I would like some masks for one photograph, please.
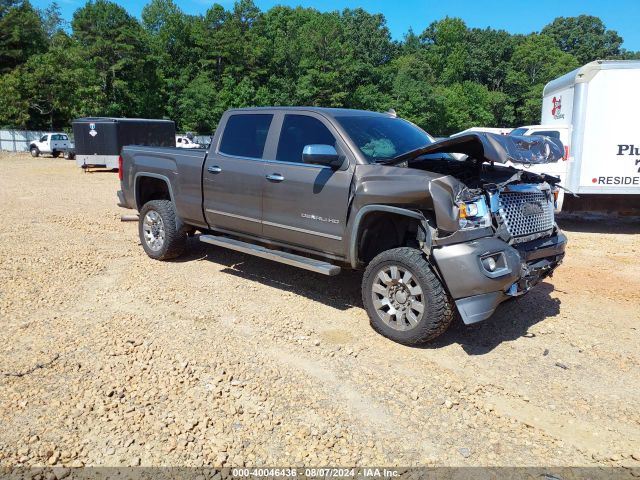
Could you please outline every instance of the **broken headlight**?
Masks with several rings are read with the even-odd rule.
[[[491,226],[491,219],[488,207],[483,197],[480,197],[472,201],[462,202],[458,204],[459,212],[459,221],[460,229],[468,229],[488,227]]]

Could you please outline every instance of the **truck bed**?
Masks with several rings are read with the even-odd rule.
[[[136,199],[135,188],[139,173],[144,172],[146,176],[151,176],[165,181],[169,186],[169,193],[176,206],[177,212],[180,217],[197,225],[206,225],[202,212],[202,170],[207,153],[206,149],[183,149],[175,147],[147,147],[146,146],[124,146],[121,153],[122,159],[122,196],[120,202],[130,208],[136,209],[140,207],[140,199]]]

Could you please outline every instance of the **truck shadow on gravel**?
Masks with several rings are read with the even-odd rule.
[[[346,270],[337,276],[328,277],[278,263],[226,249],[211,247],[201,243],[195,238],[189,240],[189,254],[174,261],[179,262],[206,260],[225,267],[220,272],[296,294],[342,311],[354,308],[363,308],[360,289],[363,273]],[[460,319],[456,318],[447,332],[435,341],[415,348],[424,349],[438,349],[455,343],[459,344],[468,355],[482,355],[488,353],[504,342],[515,340],[526,335],[530,327],[560,312],[560,300],[550,297],[554,289],[552,284],[544,282],[537,286],[525,296],[507,301],[501,304],[490,319],[475,325],[465,326]]]
[[[270,287],[300,295],[339,310],[347,310],[351,308],[362,308],[360,289],[362,278],[362,272],[344,271],[337,276],[330,277],[231,250],[209,246],[198,241],[197,237],[189,240],[189,254],[172,261],[183,262],[206,260],[224,266],[222,273],[257,282]]]
[[[527,335],[534,336],[528,332],[530,327],[559,314],[561,301],[549,295],[555,290],[553,285],[543,281],[535,287],[525,296],[509,300],[499,305],[493,316],[483,322],[467,326],[457,317],[447,332],[436,340],[418,348],[431,349],[437,349],[457,342],[468,355],[482,355],[490,352],[502,343],[515,340]]]

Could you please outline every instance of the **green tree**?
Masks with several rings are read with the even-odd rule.
[[[177,120],[181,118],[179,105],[182,92],[197,73],[197,59],[194,55],[195,42],[193,38],[195,19],[188,16],[171,0],[152,0],[144,8],[142,12],[143,25],[148,35],[148,41],[152,63],[157,66],[157,73],[160,84],[158,95],[162,100],[163,114]]]
[[[162,111],[158,97],[159,83],[153,58],[149,55],[150,51],[146,34],[139,22],[118,5],[107,0],[90,1],[75,12],[72,20],[73,34],[82,50],[85,59],[89,61],[97,75],[98,83],[104,95],[104,102],[97,114],[119,116],[137,116],[141,115],[162,116]]]
[[[389,94],[393,80],[393,76],[390,68],[391,62],[396,56],[400,49],[398,45],[391,40],[391,35],[383,15],[379,14],[371,14],[359,8],[354,10],[343,10],[341,17],[341,22],[343,26],[343,40],[346,50],[350,52],[349,63],[345,65],[348,82],[345,87],[350,94],[345,106],[373,110],[387,110],[391,105]]]
[[[301,39],[306,39],[298,45],[302,53],[299,65],[301,73],[297,83],[296,96],[296,103],[318,106],[330,106],[343,107],[347,105],[350,91],[345,87],[353,82],[349,70],[352,65],[352,53],[341,39],[343,34],[340,15],[336,12],[315,15],[301,27]]]
[[[505,91],[514,99],[514,103],[517,123],[538,123],[540,116],[540,111],[542,100],[542,90],[545,84],[551,80],[571,71],[579,66],[578,61],[571,55],[563,52],[556,46],[551,38],[545,35],[531,34],[514,49],[507,75]]]
[[[30,122],[29,100],[22,95],[21,69],[19,67],[9,73],[0,76],[0,127],[9,128],[27,128]]]
[[[238,83],[245,77],[256,79],[265,79],[268,75],[268,67],[264,61],[266,57],[267,51],[270,47],[266,41],[264,34],[263,14],[252,0],[240,0],[235,3],[233,8],[225,20],[221,33],[223,40],[223,50],[225,57],[224,73],[233,76]]]
[[[423,51],[419,51],[414,54],[405,55],[394,60],[392,69],[396,72],[393,82],[391,97],[391,107],[395,109],[398,115],[411,121],[431,132],[439,131],[442,127],[438,117],[439,109],[434,91],[435,78],[433,70],[425,58],[427,54]]]
[[[505,94],[489,90],[486,86],[469,80],[449,86],[443,86],[438,88],[436,93],[439,98],[440,113],[439,118],[440,123],[438,133],[449,135],[474,126],[509,126],[509,121],[513,120]]]
[[[194,19],[193,27],[194,45],[193,58],[197,59],[200,66],[205,70],[215,73],[216,77],[221,77],[228,60],[230,60],[230,53],[227,39],[225,37],[225,24],[229,17],[229,13],[220,4],[215,4],[207,10],[204,16]]]
[[[582,15],[575,17],[558,17],[550,24],[544,27],[541,33],[552,38],[559,49],[574,56],[581,65],[597,59],[609,59],[618,57],[621,53],[620,48],[623,40],[616,31],[607,29],[600,18],[588,15]]]
[[[504,30],[478,29],[473,28],[467,32],[467,40],[469,51],[465,71],[464,78],[485,85],[491,90],[503,90],[510,59],[517,44],[516,38]]]
[[[263,15],[263,30],[265,39],[271,48],[267,50],[267,55],[266,61],[269,67],[269,72],[260,95],[264,99],[270,99],[277,105],[295,104],[297,100],[297,88],[298,80],[303,71],[300,65],[303,59],[302,44],[306,45],[308,41],[303,31],[306,25],[318,17],[320,13],[312,9],[305,9],[301,7],[293,8],[281,6],[276,6]]]
[[[204,72],[197,76],[181,91],[177,101],[177,113],[180,120],[180,127],[186,131],[208,132],[212,132],[224,110],[218,101],[219,90],[216,85]]]
[[[23,65],[14,70],[11,74],[1,76],[0,80],[6,82],[0,92],[0,123],[8,125],[37,129],[43,128],[52,129],[59,129],[69,125],[73,118],[92,114],[100,107],[104,94],[99,87],[94,71],[84,58],[78,46],[64,34],[57,34],[50,49],[45,53],[34,55]]]
[[[347,9],[342,12],[341,19],[343,26],[345,41],[353,51],[354,58],[362,64],[368,66],[371,71],[376,67],[385,65],[392,60],[398,48],[391,40],[391,34],[386,24],[386,20],[382,14],[371,14],[360,8],[352,10]]]
[[[47,47],[47,40],[40,16],[27,0],[18,3],[12,2],[3,3],[1,10],[2,14],[0,18],[0,74],[9,72],[17,66],[25,63],[31,55],[45,51]]]
[[[410,26],[408,32],[404,36],[403,41],[400,43],[399,48],[401,53],[404,54],[416,53],[420,49],[421,45],[420,38],[413,30]]]
[[[6,15],[10,10],[12,8],[16,6],[20,3],[20,0],[0,0],[0,19]]]
[[[594,16],[560,17],[543,29],[543,34],[513,35],[503,30],[468,28],[460,18],[445,18],[432,23],[418,36],[410,29],[401,43],[392,40],[384,16],[358,8],[324,13],[312,8],[276,6],[262,13],[252,0],[239,0],[227,9],[216,3],[202,15],[187,15],[175,0],[149,0],[139,21],[110,0],[91,0],[74,13],[70,37],[55,3],[38,14],[26,0],[0,0],[0,124],[40,128],[67,124],[76,115],[97,115],[167,117],[174,119],[180,129],[211,131],[226,108],[267,105],[312,105],[368,109],[382,111],[394,108],[399,114],[435,134],[447,134],[472,126],[505,126],[539,121],[542,89],[547,82],[594,58],[638,58],[639,53],[621,49],[622,39]]]
[[[53,1],[46,9],[40,11],[40,16],[42,20],[43,27],[47,37],[51,41],[58,34],[63,32],[68,23],[63,19],[60,8],[57,2]]]
[[[445,19],[432,23],[420,36],[421,40],[425,46],[428,54],[427,60],[439,74],[440,83],[446,85],[455,83],[460,81],[465,77],[466,67],[469,61],[469,45],[467,39],[467,27],[462,19],[445,17]]]

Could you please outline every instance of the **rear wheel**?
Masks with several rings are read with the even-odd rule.
[[[74,158],[74,157],[73,153],[67,150],[68,151],[65,151],[63,156],[64,156],[65,159],[70,160]]]
[[[35,158],[36,156],[37,158],[40,154],[40,152],[38,148],[34,146],[33,145],[30,149],[31,156]]]
[[[369,264],[364,274],[362,288],[363,302],[371,321],[372,327],[382,335],[402,344],[417,345],[434,339],[446,331],[453,319],[454,313],[452,302],[440,281],[434,273],[421,251],[413,248],[403,247],[385,251],[374,258]]]
[[[153,200],[148,202],[142,207],[139,217],[139,236],[143,247],[148,256],[154,259],[161,260],[168,260],[179,256],[185,251],[187,238],[185,233],[176,227],[176,213],[173,203],[169,200]]]

